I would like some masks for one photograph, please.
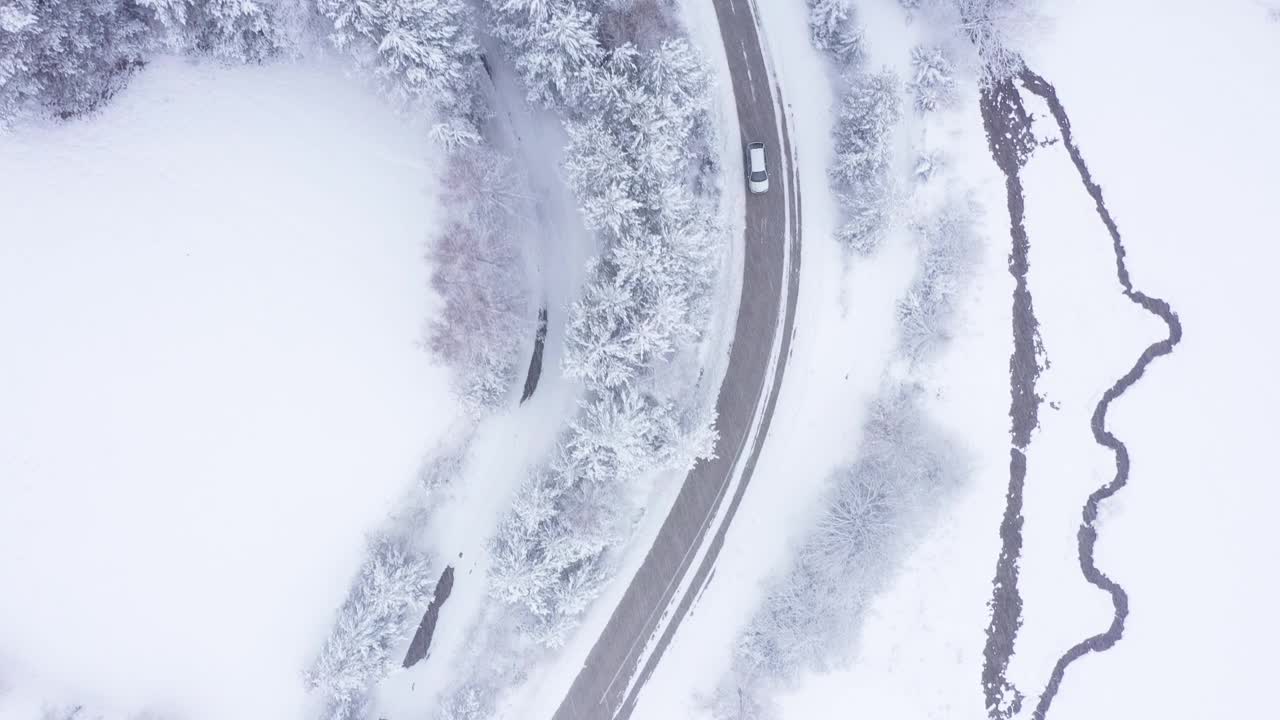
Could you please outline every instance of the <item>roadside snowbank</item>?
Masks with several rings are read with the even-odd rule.
[[[0,573],[8,590],[0,600],[0,716],[26,716],[45,697],[123,713],[148,708],[192,718],[302,717],[309,706],[301,682],[365,553],[364,539],[413,481],[425,451],[456,415],[446,375],[420,347],[426,322],[435,308],[422,259],[435,208],[425,128],[410,124],[326,62],[229,68],[161,58],[144,71],[99,115],[70,123],[24,128],[0,139],[0,215],[6,219],[0,254],[0,470]]]

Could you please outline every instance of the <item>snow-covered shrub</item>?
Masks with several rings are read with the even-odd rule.
[[[387,674],[394,662],[390,654],[391,648],[411,634],[419,618],[419,612],[431,601],[432,581],[426,560],[406,550],[396,540],[381,537],[373,543],[368,556],[347,598],[340,609],[335,627],[323,646],[314,665],[304,676],[308,687],[323,694],[327,701],[326,720],[354,720],[363,718],[369,685]]]
[[[494,704],[492,696],[492,689],[485,687],[473,682],[468,682],[444,700],[436,710],[435,720],[489,720],[494,714]]]
[[[864,73],[853,79],[848,91],[842,98],[834,130],[836,157],[830,175],[836,186],[842,189],[883,182],[882,176],[889,163],[891,149],[889,145],[890,135],[900,115],[900,107],[897,94],[898,80],[892,72],[886,70],[878,73]]]
[[[850,64],[861,60],[863,36],[861,28],[856,21],[853,8],[848,5],[848,0],[808,0],[809,10],[809,23],[812,42],[816,48],[828,52],[837,62]]]
[[[922,259],[914,281],[898,305],[902,349],[908,357],[915,363],[930,356],[949,341],[957,297],[967,281],[977,254],[978,242],[975,229],[977,207],[970,198],[952,196],[935,214],[914,228],[921,245]]]
[[[438,448],[431,458],[420,470],[419,479],[423,490],[429,495],[450,486],[462,473],[465,456],[471,445],[468,441],[458,446]]]
[[[919,151],[913,167],[912,174],[918,182],[927,182],[947,166],[947,158],[940,150],[927,148]]]
[[[951,106],[957,99],[957,90],[954,76],[955,66],[942,47],[930,47],[916,46],[911,53],[913,77],[909,84],[914,100],[916,110],[923,113]]]
[[[865,256],[874,254],[883,239],[883,231],[892,213],[893,187],[890,172],[893,131],[901,113],[898,95],[899,80],[891,71],[871,72],[865,69],[861,46],[862,32],[856,21],[853,9],[842,0],[809,0],[811,38],[815,47],[824,51],[841,66],[837,88],[840,103],[833,132],[834,156],[828,171],[840,208],[841,223],[836,232],[837,241],[852,252]]]
[[[668,40],[647,54],[627,45],[610,52],[607,61],[583,88],[590,112],[583,120],[571,122],[566,172],[580,200],[588,226],[602,233],[609,249],[591,268],[589,285],[582,300],[575,304],[568,331],[566,369],[573,375],[607,388],[632,380],[643,367],[697,338],[709,310],[708,297],[715,280],[718,225],[705,203],[693,200],[687,186],[693,170],[689,148],[705,147],[701,123],[710,102],[704,62],[686,41]]]
[[[897,77],[887,70],[877,73],[857,73],[851,77],[848,89],[841,101],[834,131],[834,158],[828,174],[841,205],[843,224],[837,231],[840,242],[857,252],[868,254],[877,248],[891,210],[893,185],[890,173],[893,130],[900,116]]]
[[[210,56],[233,62],[255,62],[295,49],[303,34],[322,24],[313,15],[318,11],[329,24],[331,41],[340,49],[348,51],[383,82],[391,97],[436,108],[441,118],[432,133],[447,146],[477,142],[483,106],[478,89],[479,51],[472,37],[473,22],[465,0],[317,0],[315,5],[296,0],[8,0],[0,8],[0,125],[41,108],[64,119],[96,108],[120,89],[131,71],[141,66],[155,49]]]
[[[1023,64],[1018,47],[1037,22],[1037,0],[953,0],[959,16],[961,27],[976,49],[982,64],[982,71],[985,82],[997,82],[1015,75],[1022,70]]]
[[[432,285],[444,300],[444,310],[430,328],[430,347],[454,367],[459,394],[471,411],[480,413],[501,405],[518,374],[518,353],[528,329],[528,300],[518,223],[530,214],[519,176],[503,156],[485,145],[463,147],[448,155],[444,182],[444,209],[449,220],[430,251],[433,268]]]
[[[936,27],[958,35],[958,39],[970,44],[976,52],[977,69],[984,83],[997,82],[1016,75],[1023,67],[1020,51],[1042,24],[1040,9],[1041,0],[899,0],[911,16],[915,16],[917,11],[931,19]]]
[[[802,543],[791,570],[773,583],[735,648],[732,673],[718,692],[714,704],[718,719],[739,717],[736,708],[751,708],[750,717],[773,717],[765,697],[769,689],[804,671],[827,671],[853,651],[856,633],[868,601],[882,585],[895,557],[901,554],[924,515],[956,484],[960,472],[949,442],[929,423],[922,410],[918,390],[887,384],[871,409],[857,461],[833,472],[817,524]]]

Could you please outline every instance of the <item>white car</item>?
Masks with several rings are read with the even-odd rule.
[[[757,194],[766,192],[769,187],[769,183],[765,159],[765,145],[760,142],[754,142],[747,145],[748,165],[748,185],[751,192]]]

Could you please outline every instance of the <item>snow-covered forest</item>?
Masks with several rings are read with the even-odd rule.
[[[702,179],[712,166],[708,113],[709,94],[704,62],[685,39],[654,24],[638,7],[598,8],[570,1],[545,3],[492,3],[493,33],[503,41],[532,101],[554,109],[564,118],[570,139],[566,171],[588,225],[603,241],[603,254],[591,263],[585,295],[574,304],[567,331],[565,371],[586,388],[580,413],[569,425],[545,467],[525,481],[493,544],[492,595],[523,615],[523,632],[540,644],[557,647],[611,572],[609,552],[625,541],[642,506],[636,483],[663,469],[685,469],[711,449],[711,419],[699,416],[685,389],[656,382],[655,371],[698,341],[708,320],[723,240],[713,191]]]

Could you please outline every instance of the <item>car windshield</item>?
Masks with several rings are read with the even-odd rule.
[[[766,172],[762,170],[759,170],[751,172],[750,177],[751,180],[757,182],[766,180]]]

